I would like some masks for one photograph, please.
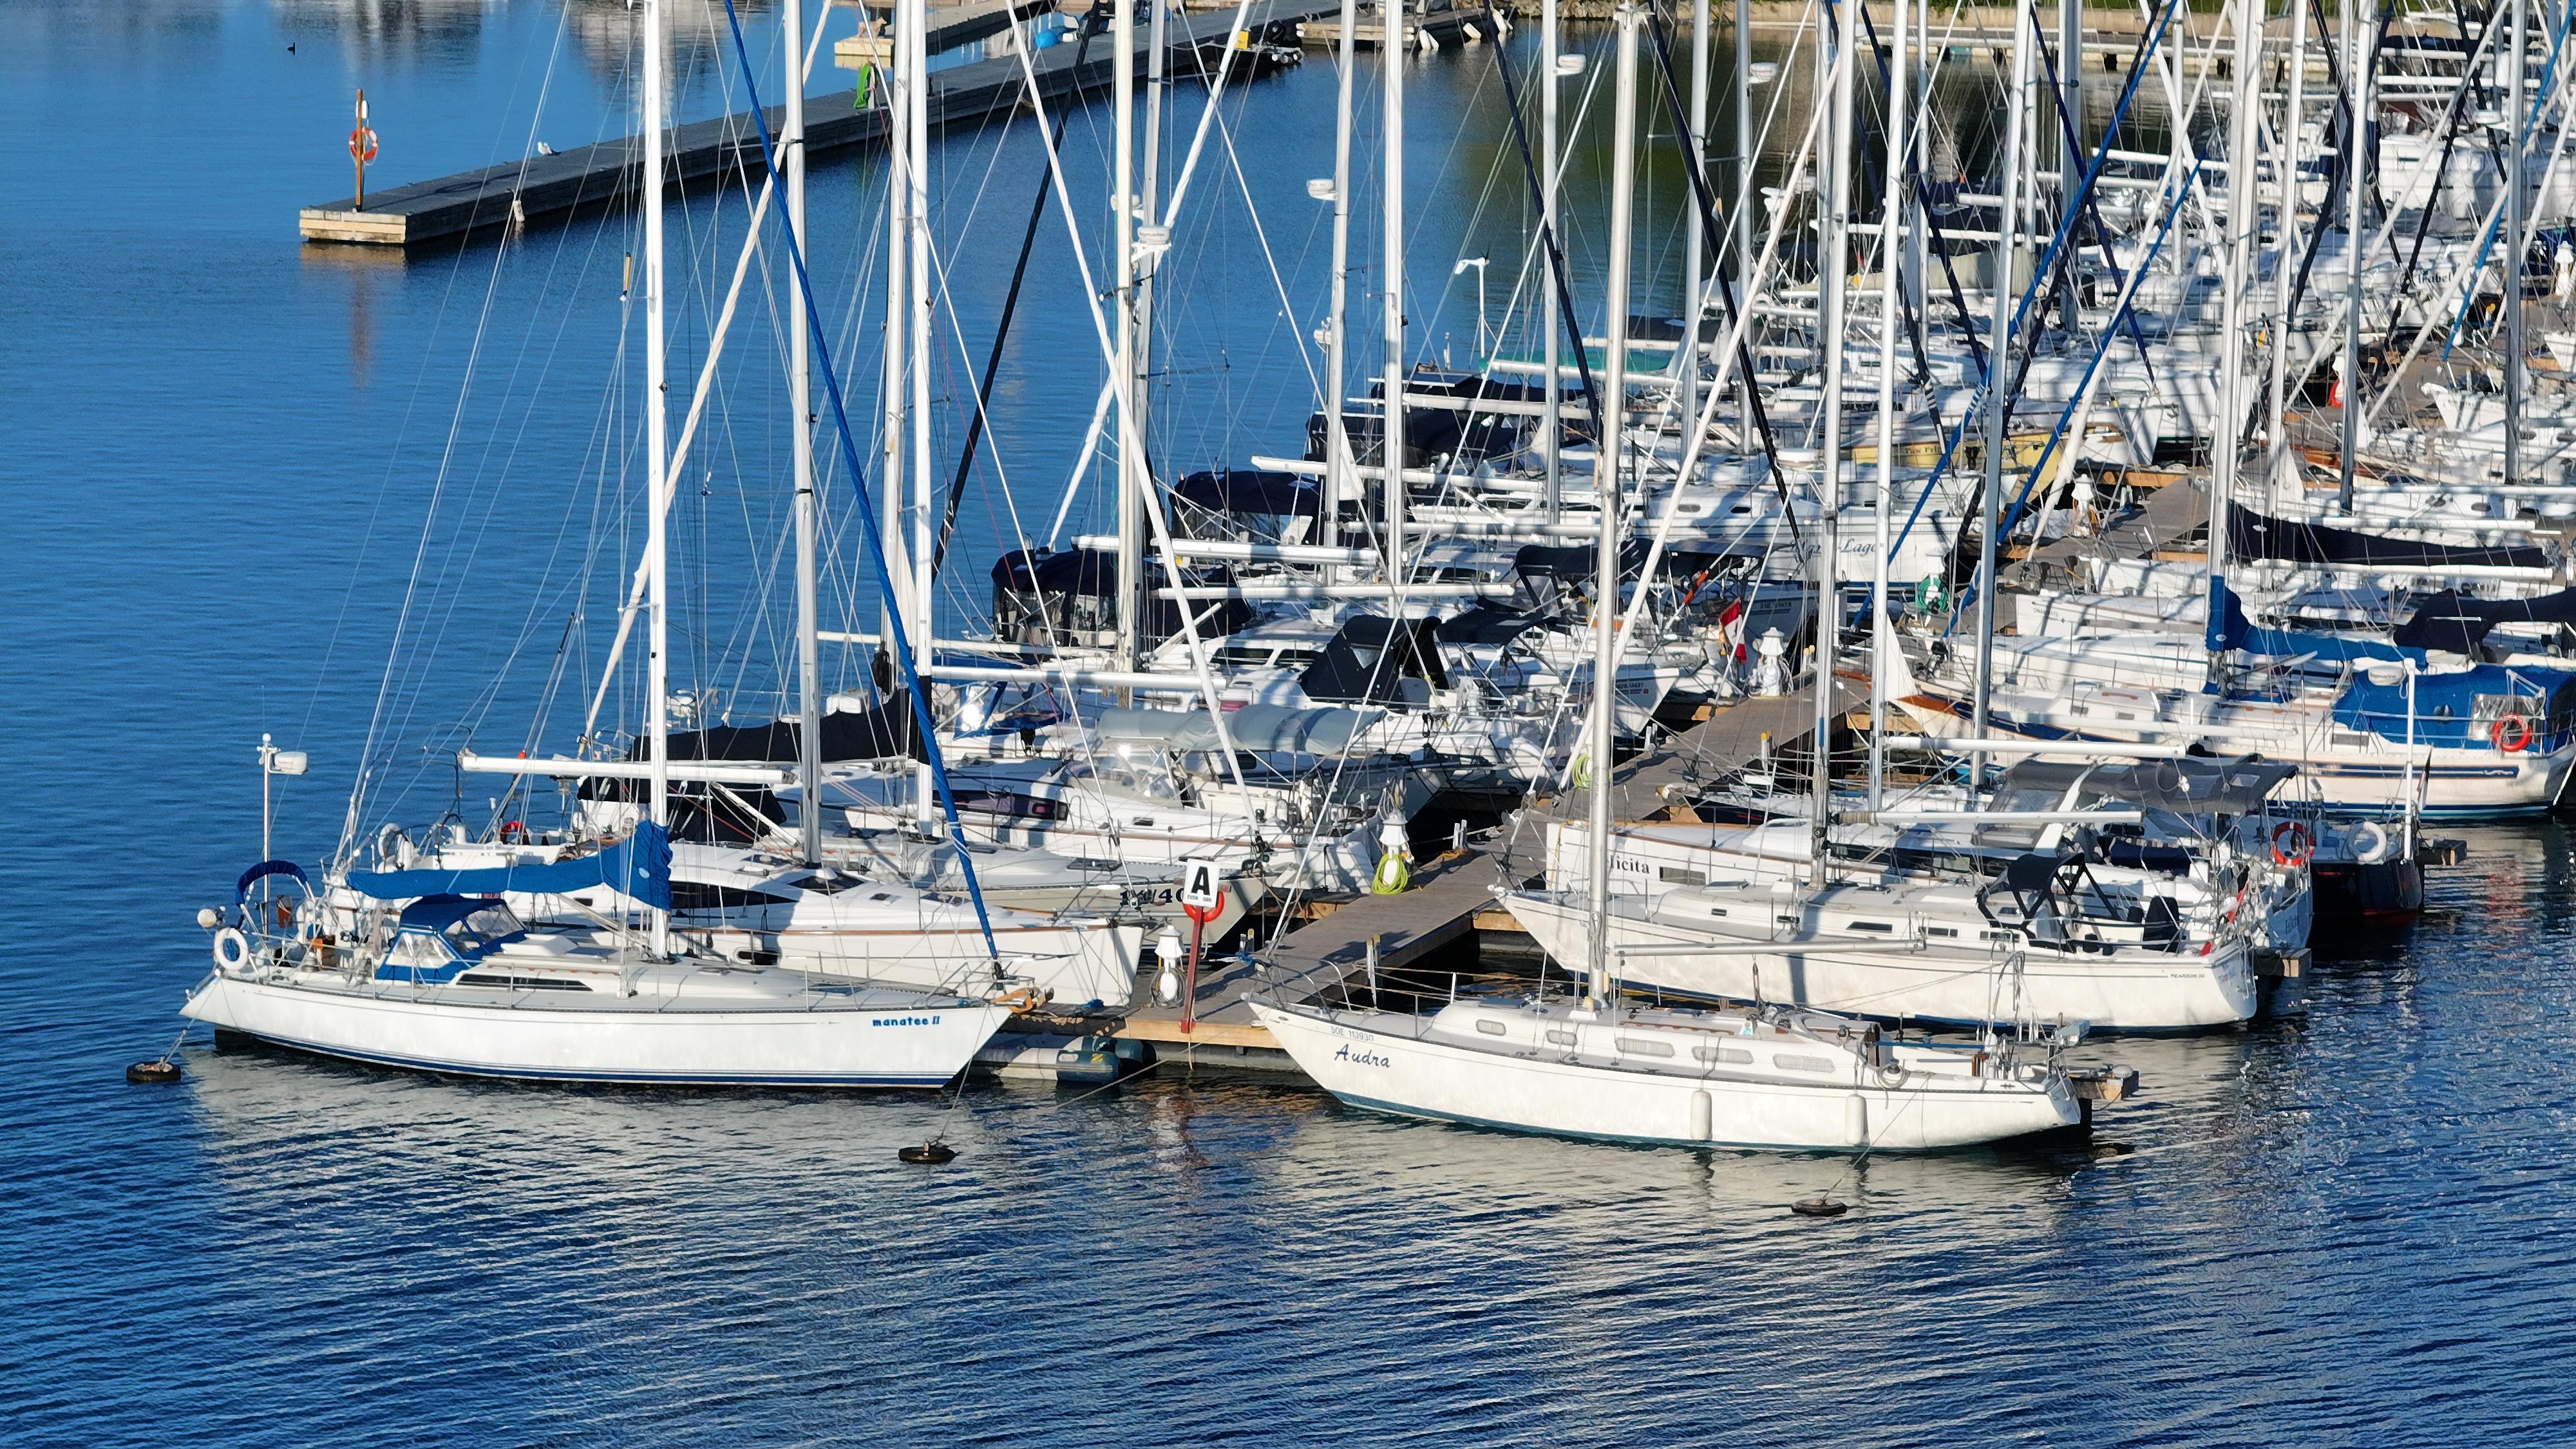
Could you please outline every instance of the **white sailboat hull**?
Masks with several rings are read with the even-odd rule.
[[[451,1074],[558,1082],[861,1088],[936,1088],[960,1072],[1009,1014],[1005,1007],[951,1000],[904,1000],[896,993],[878,993],[882,1005],[816,1003],[803,1009],[690,1007],[684,998],[603,1009],[388,982],[327,986],[247,979],[216,972],[192,991],[182,1015],[259,1041],[359,1062]]]
[[[1916,952],[1837,952],[1831,943],[1799,941],[1772,953],[1634,954],[1621,958],[1616,974],[1623,983],[1707,999],[1785,1003],[1876,1018],[1975,1024],[2001,1021],[2086,1022],[2103,1031],[2178,1031],[2228,1026],[2250,1019],[2259,1005],[2246,944],[2234,938],[2215,945],[2207,956],[2128,950],[2109,955],[2030,948],[2017,968],[1987,951],[1931,948]],[[1552,959],[1579,966],[1590,954],[1584,911],[1570,902],[1513,894],[1504,903]],[[1688,925],[1612,912],[1609,933],[1611,947],[1739,945],[1742,940]]]
[[[1938,1093],[1889,1089],[1872,1081],[1758,1082],[1559,1060],[1427,1040],[1414,1031],[1418,1018],[1371,1012],[1317,1012],[1252,1003],[1256,1016],[1307,1073],[1344,1103],[1399,1115],[1571,1137],[1652,1145],[1831,1151],[1942,1149],[1969,1146],[2076,1124],[2082,1113],[2061,1079],[2052,1087],[2002,1079]]]
[[[1091,1003],[1123,1004],[1132,997],[1144,936],[1143,927],[1095,923],[1078,926],[1018,926],[996,919],[992,943],[1001,954],[997,971],[978,930],[843,927],[677,926],[674,933],[722,959],[769,959],[787,969],[860,978],[877,984],[963,994],[1028,987],[1067,1005]]]

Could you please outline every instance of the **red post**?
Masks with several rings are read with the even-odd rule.
[[[1194,908],[1185,908],[1194,923],[1184,989],[1179,1030],[1186,1035],[1194,1031],[1195,984],[1200,958],[1204,927],[1207,920]]]

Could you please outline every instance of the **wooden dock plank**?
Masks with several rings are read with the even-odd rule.
[[[1802,689],[1786,696],[1744,698],[1712,712],[1710,718],[1670,737],[1619,768],[1613,793],[1613,818],[1622,821],[1647,818],[1675,803],[1664,792],[1669,788],[1678,792],[1748,766],[1759,758],[1765,733],[1776,751],[1804,739],[1812,732],[1817,711],[1813,691]],[[1868,703],[1868,687],[1864,682],[1837,678],[1831,714],[1840,715]]]
[[[306,240],[408,246],[457,243],[507,227],[559,221],[624,198],[638,172],[639,138],[632,136],[372,192],[363,211],[352,197],[301,209],[298,228]],[[762,174],[757,130],[748,111],[675,128],[668,152],[673,188]],[[1019,57],[1013,54],[934,71],[927,85],[934,129],[971,122],[1026,104],[1026,86]],[[855,89],[807,99],[807,154],[811,157],[882,142],[886,128],[881,109],[858,109]],[[1028,62],[1048,102],[1107,87],[1114,78],[1114,56],[1097,40],[1077,73],[1074,44],[1059,44],[1033,53]],[[1167,51],[1180,58],[1231,32],[1230,12],[1174,18],[1167,23]],[[1246,26],[1261,36],[1332,9],[1329,0],[1256,0]],[[1195,63],[1183,58],[1172,65],[1176,75],[1197,75]],[[784,114],[775,106],[766,109],[773,135]],[[1134,57],[1140,68],[1148,50],[1141,41]]]
[[[2052,572],[2068,576],[2077,572],[2080,561],[2088,557],[2151,558],[2174,552],[2207,518],[2206,496],[2196,478],[2157,486],[2144,507],[2094,537],[2064,537],[2035,549],[2020,567],[2033,579],[2046,579]]]
[[[1359,897],[1331,914],[1288,933],[1257,962],[1239,957],[1204,964],[1195,999],[1195,1026],[1189,1034],[1179,1031],[1179,1009],[1147,1001],[1131,1010],[1119,1034],[1157,1042],[1278,1047],[1241,999],[1245,993],[1277,987],[1302,999],[1334,994],[1365,969],[1368,940],[1378,938],[1381,970],[1402,967],[1471,933],[1475,914],[1492,906],[1500,874],[1491,856],[1470,850],[1424,866],[1411,889],[1396,895]]]

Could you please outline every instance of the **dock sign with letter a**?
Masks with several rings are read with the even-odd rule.
[[[1193,861],[1184,863],[1179,899],[1184,912],[1192,921],[1203,925],[1213,920],[1219,912],[1219,897],[1216,867],[1212,862]]]

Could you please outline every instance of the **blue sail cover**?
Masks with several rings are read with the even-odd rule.
[[[2552,669],[2481,665],[2462,671],[2417,676],[2414,682],[2412,738],[2419,744],[2464,748],[2492,747],[2498,719],[2505,713],[2523,714],[2532,729],[2526,747],[2544,755],[2564,746],[2576,724],[2576,673]],[[2356,676],[2334,707],[2335,722],[2350,730],[2374,732],[2392,743],[2409,738],[2409,688],[2402,676],[2380,679],[2366,673]],[[2537,712],[2493,706],[2481,717],[2481,697],[2539,701]]]
[[[438,895],[489,896],[512,892],[532,894],[567,894],[603,884],[660,909],[671,909],[670,866],[672,849],[666,828],[644,820],[631,838],[592,855],[570,860],[462,870],[417,869],[387,872],[354,872],[346,878],[350,888],[377,900],[407,900]]]
[[[2206,641],[2211,651],[2234,650],[2252,655],[2279,658],[2311,657],[2344,664],[2367,662],[2426,662],[2424,650],[2373,638],[2305,630],[2260,628],[2253,625],[2237,595],[2222,577],[2211,576]]]

